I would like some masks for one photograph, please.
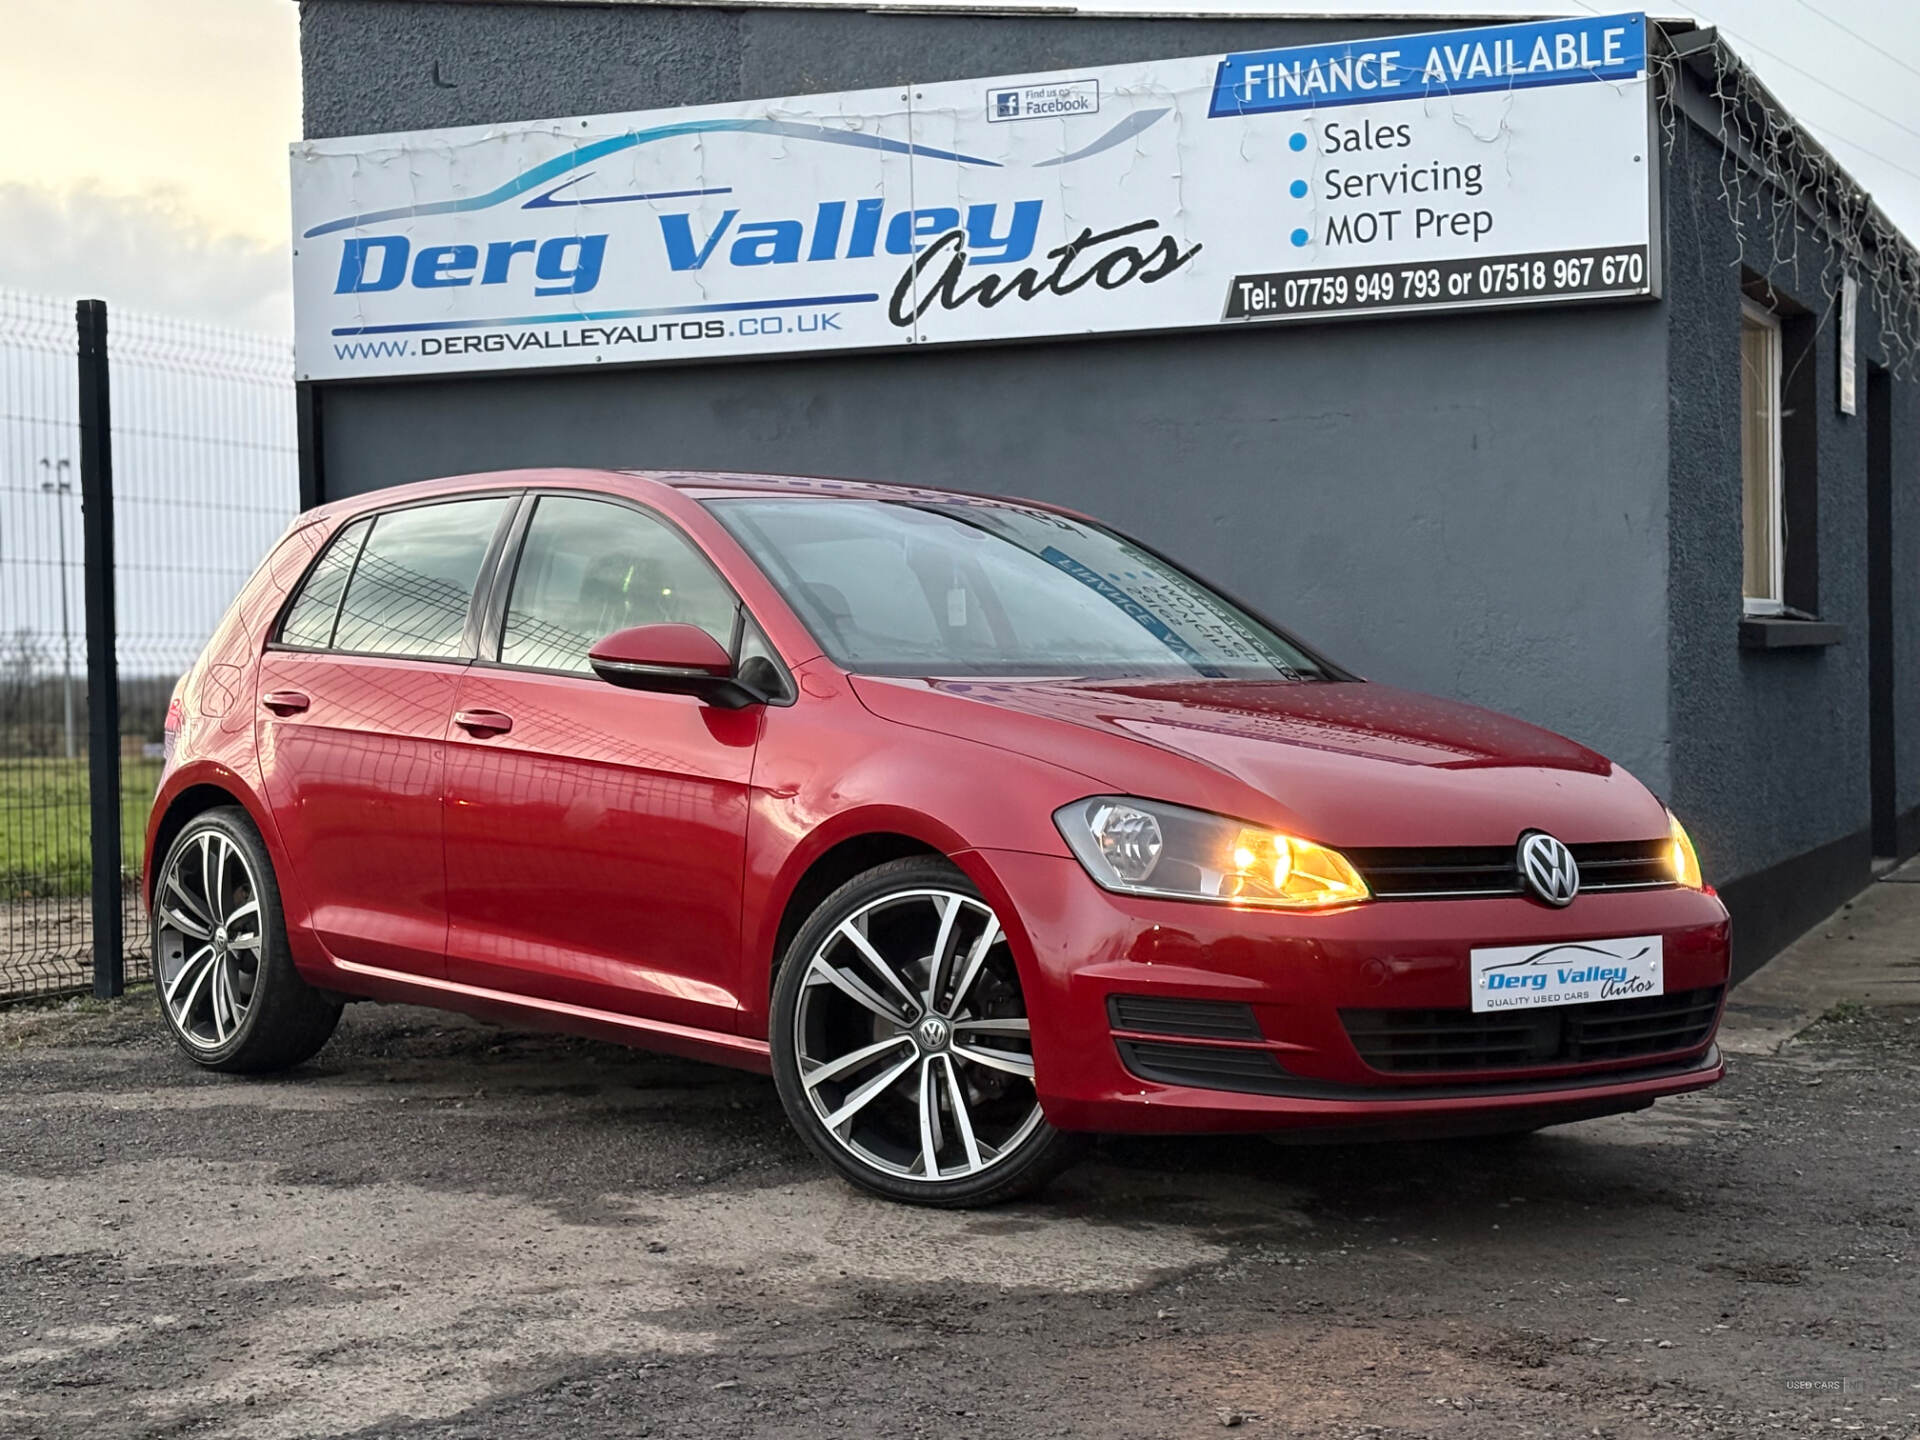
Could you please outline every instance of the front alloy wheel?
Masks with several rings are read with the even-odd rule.
[[[1036,1093],[1031,1035],[1017,970],[999,920],[967,880],[943,860],[914,859],[887,864],[849,883],[827,901],[796,937],[778,981],[773,1025],[776,1077],[787,1111],[815,1148],[858,1184],[894,1198],[944,1205],[986,1204],[1037,1188],[1071,1157],[1070,1141],[1046,1124]]]

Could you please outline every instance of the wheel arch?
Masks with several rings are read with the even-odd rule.
[[[788,889],[766,962],[766,992],[769,996],[789,946],[807,919],[829,895],[859,874],[893,860],[921,855],[951,860],[947,852],[925,840],[899,831],[881,829],[847,835],[829,844],[808,862]]]
[[[149,853],[153,861],[148,865],[145,887],[146,903],[151,906],[153,899],[153,888],[159,867],[177,837],[195,817],[210,810],[241,803],[232,793],[214,784],[202,783],[186,787],[172,799],[154,827]]]
[[[183,771],[168,777],[157,799],[148,830],[143,881],[143,897],[150,907],[158,868],[177,836],[193,818],[209,810],[229,806],[244,810],[267,846],[279,880],[282,862],[274,847],[275,838],[263,812],[239,778],[222,766],[205,766]]]

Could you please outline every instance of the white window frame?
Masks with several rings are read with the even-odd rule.
[[[1742,319],[1759,325],[1767,332],[1765,392],[1770,398],[1768,421],[1770,434],[1768,476],[1771,533],[1769,551],[1772,563],[1771,596],[1754,596],[1745,594],[1745,571],[1746,478],[1744,462],[1741,477],[1742,569],[1743,613],[1751,615],[1779,615],[1785,611],[1784,578],[1785,531],[1783,505],[1782,405],[1783,341],[1780,318],[1774,312],[1750,300],[1742,300]],[[1745,410],[1745,376],[1742,372],[1741,422],[1743,437],[1749,420]],[[1741,348],[1742,365],[1746,364],[1744,342]]]

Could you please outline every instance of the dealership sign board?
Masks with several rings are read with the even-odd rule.
[[[1652,295],[1657,271],[1645,18],[1630,13],[1021,76],[640,113],[303,142],[292,148],[298,372],[323,379],[682,360],[1159,330]]]

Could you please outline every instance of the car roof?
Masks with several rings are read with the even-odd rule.
[[[676,488],[694,498],[773,493],[893,500],[908,498],[998,500],[1011,498],[889,482],[830,477],[724,471],[694,472],[634,470],[621,473]]]
[[[649,491],[673,490],[693,500],[775,494],[827,498],[857,498],[887,500],[965,501],[1033,506],[1068,514],[1074,513],[1036,501],[898,483],[828,477],[747,472],[541,467],[454,475],[392,486],[333,501],[308,513],[313,520],[380,509],[441,496],[497,489],[550,488],[584,488],[645,498]]]

